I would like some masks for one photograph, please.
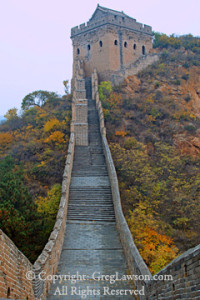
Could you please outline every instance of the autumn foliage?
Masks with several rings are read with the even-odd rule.
[[[105,82],[101,83],[99,89],[104,111],[108,140],[118,176],[123,210],[135,242],[142,256],[152,272],[156,273],[182,252],[200,243],[200,141],[199,137],[200,131],[200,92],[199,88],[200,82],[200,70],[199,39],[189,36],[180,38],[157,35],[155,47],[162,49],[159,61],[137,75],[126,78],[122,85],[112,89],[110,84]],[[179,46],[187,45],[187,51]]]
[[[24,108],[23,114],[19,116],[16,109],[10,109],[6,115],[7,121],[0,125],[0,175],[1,179],[0,186],[0,226],[4,232],[8,235],[32,262],[37,258],[44,246],[54,225],[61,194],[61,185],[65,159],[67,151],[70,129],[71,110],[70,95],[59,97],[57,94],[44,91],[38,91],[30,94],[25,97],[22,104]]]

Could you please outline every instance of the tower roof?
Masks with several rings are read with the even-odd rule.
[[[96,9],[91,18],[90,17],[90,21],[94,19],[98,12],[98,11],[105,15],[110,14],[114,15],[115,16],[126,17],[124,16],[131,18],[122,11],[120,11],[122,12],[111,9],[103,7],[98,4]]]

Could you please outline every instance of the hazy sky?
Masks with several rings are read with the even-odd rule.
[[[88,0],[81,1],[53,0],[6,0],[1,2],[0,21],[0,89],[1,93],[0,100],[0,115],[4,115],[9,108],[15,107],[20,108],[21,102],[24,96],[31,92],[39,89],[53,91],[63,94],[64,93],[62,81],[66,79],[71,79],[72,61],[72,49],[70,37],[70,28],[87,21],[91,16],[95,9],[98,3],[103,6],[117,10],[122,11],[141,22],[152,26],[154,31],[158,31],[170,34],[174,33],[179,34],[191,33],[194,35],[200,35],[200,0],[140,0],[136,1],[132,0],[100,0],[96,1]]]

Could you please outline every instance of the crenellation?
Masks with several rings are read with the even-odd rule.
[[[138,22],[134,19],[127,16],[126,17],[122,17],[118,16],[116,19],[113,15],[107,15],[105,16],[96,20],[92,20],[74,27],[71,30],[71,38],[72,38],[76,35],[82,34],[83,33],[96,27],[101,26],[108,24],[114,25],[117,26],[125,27],[130,30],[140,31],[145,34],[152,35],[152,30],[151,26],[146,25]]]

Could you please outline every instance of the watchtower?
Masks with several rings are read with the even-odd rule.
[[[75,75],[76,63],[77,59],[83,61],[83,66],[86,77],[90,77],[92,72],[96,67],[100,80],[111,80],[112,75],[117,73],[125,69],[141,57],[144,56],[150,52],[152,48],[152,27],[136,22],[136,20],[130,17],[123,12],[119,12],[114,10],[102,7],[98,5],[92,16],[88,22],[75,27],[71,29],[71,36],[73,44],[73,75]]]

